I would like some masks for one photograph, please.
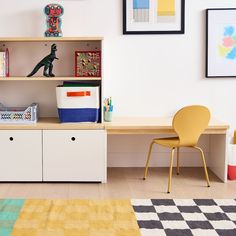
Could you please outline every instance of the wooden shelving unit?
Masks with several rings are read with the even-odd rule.
[[[0,77],[0,103],[10,107],[15,107],[25,106],[35,102],[39,104],[39,121],[35,124],[0,124],[0,141],[1,145],[0,168],[0,181],[43,182],[51,181],[60,182],[101,182],[105,183],[107,178],[106,141],[106,132],[104,127],[101,108],[98,123],[60,123],[57,112],[56,91],[56,87],[62,85],[64,81],[79,81],[89,87],[96,86],[100,86],[99,97],[100,108],[102,107],[103,77],[75,77],[75,55],[76,51],[102,51],[102,37],[76,37],[46,38],[42,37],[36,38],[0,38],[0,50],[9,50],[10,66],[10,77]],[[53,73],[57,77],[43,77],[43,67],[32,77],[26,77],[41,60],[50,53],[52,44],[57,44],[57,50],[56,55],[59,60],[54,60],[53,65]]]

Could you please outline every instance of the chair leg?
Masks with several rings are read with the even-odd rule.
[[[181,174],[180,173],[179,164],[179,147],[177,147],[177,175]]]
[[[155,143],[153,140],[152,143],[150,145],[148,155],[146,162],[146,164],[144,174],[143,180],[145,180],[147,176],[148,169],[150,158],[153,145]]]
[[[171,155],[170,163],[169,176],[168,185],[168,189],[167,193],[170,193],[171,185],[172,174],[173,162],[175,148],[172,148]]]
[[[201,148],[195,146],[194,148],[200,151],[203,164],[205,173],[206,180],[207,182],[207,186],[210,187],[210,183],[207,169],[205,159],[204,154]]]

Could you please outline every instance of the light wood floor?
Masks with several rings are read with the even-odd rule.
[[[210,172],[211,187],[207,188],[202,168],[181,168],[181,172],[179,176],[175,175],[175,169],[173,173],[172,189],[171,193],[167,195],[168,168],[150,168],[149,174],[147,180],[142,180],[143,168],[110,168],[108,171],[108,184],[96,184],[74,183],[62,184],[40,183],[32,184],[28,183],[24,184],[10,184],[0,183],[0,198],[62,198],[66,199],[71,198],[101,199],[116,198],[194,198],[236,198],[236,181],[230,181],[226,184],[221,182],[215,175]]]

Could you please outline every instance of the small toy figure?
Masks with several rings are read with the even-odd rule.
[[[45,57],[37,64],[33,70],[27,77],[30,77],[34,75],[40,68],[44,66],[44,70],[43,75],[47,77],[55,77],[55,76],[52,72],[53,66],[52,61],[53,63],[54,59],[59,59],[56,56],[57,47],[56,44],[53,44],[51,47],[51,53]]]
[[[48,37],[60,37],[62,36],[61,25],[62,22],[60,16],[62,16],[64,12],[64,8],[61,5],[57,4],[48,4],[44,9],[45,15],[46,13],[47,18],[46,23],[47,21],[47,29],[45,33],[45,36]]]

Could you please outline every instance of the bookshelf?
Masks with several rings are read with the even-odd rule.
[[[0,77],[0,102],[9,106],[26,106],[33,101],[39,103],[40,109],[40,117],[57,117],[56,100],[55,89],[57,85],[61,85],[63,81],[82,81],[98,85],[100,86],[100,103],[102,108],[102,101],[103,81],[102,77],[75,77],[75,51],[102,51],[102,45],[103,37],[21,37],[4,37],[0,39],[0,50],[4,50],[8,47],[10,60],[10,77]],[[53,64],[54,66],[53,71],[55,77],[43,77],[42,67],[33,77],[27,77],[27,76],[41,59],[50,53],[51,46],[54,42],[57,46],[57,50],[56,54],[59,60],[54,60]],[[101,118],[100,123],[102,123],[102,111],[100,115]],[[6,83],[12,81],[9,85]],[[26,96],[22,98],[21,94]]]

